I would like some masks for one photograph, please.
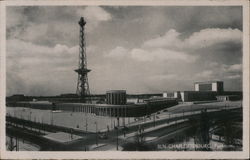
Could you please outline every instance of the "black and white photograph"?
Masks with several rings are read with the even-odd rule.
[[[221,153],[249,155],[249,151],[245,153],[250,135],[244,135],[244,131],[248,134],[249,126],[249,51],[245,45],[249,38],[248,29],[244,25],[248,24],[248,20],[244,20],[245,12],[249,13],[249,1],[224,1],[233,3],[221,3],[198,5],[193,3],[180,5],[169,4],[161,5],[137,3],[107,3],[80,3],[79,5],[72,3],[45,3],[40,4],[33,1],[26,6],[25,2],[10,5],[6,2],[4,6],[4,30],[1,28],[5,42],[4,48],[1,42],[1,63],[1,75],[5,76],[1,81],[1,96],[1,115],[4,120],[1,127],[1,150],[9,154],[16,153],[41,153],[45,151],[49,153],[57,153],[61,151],[74,152],[84,154],[91,153],[98,154],[110,151],[117,153],[148,153],[165,154],[175,152],[175,154],[190,153]]]

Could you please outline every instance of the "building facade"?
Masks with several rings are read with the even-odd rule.
[[[143,103],[133,104],[118,105],[110,104],[98,104],[76,103],[60,103],[44,102],[46,101],[40,102],[21,102],[9,103],[8,107],[21,107],[37,109],[48,110],[59,110],[73,112],[82,112],[94,114],[98,116],[122,117],[139,117],[149,115],[165,108],[167,108],[178,104],[178,103],[175,99],[159,98],[157,99],[151,99],[147,100]]]
[[[212,91],[222,93],[224,90],[223,82],[221,81],[209,81],[207,82],[195,82],[194,87],[195,91]]]
[[[126,91],[124,90],[110,90],[112,91],[107,91],[106,94],[106,102],[107,104],[118,105],[125,105],[127,100],[126,95]]]
[[[181,100],[184,102],[199,101],[205,101],[212,100],[216,100],[216,98],[217,92],[211,91],[182,91],[180,92],[181,98]]]

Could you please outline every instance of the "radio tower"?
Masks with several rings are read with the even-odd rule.
[[[74,71],[78,73],[78,77],[77,88],[76,92],[85,103],[86,101],[86,97],[90,95],[88,80],[87,74],[92,70],[87,69],[86,51],[86,46],[85,42],[84,29],[86,22],[83,17],[81,17],[79,23],[80,27],[79,46],[79,68]]]

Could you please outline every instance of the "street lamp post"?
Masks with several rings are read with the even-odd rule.
[[[156,124],[155,123],[155,115],[156,117],[155,113],[153,117],[154,119],[154,128]]]
[[[32,112],[30,110],[30,114],[29,119],[31,122],[31,116]]]
[[[184,117],[184,108],[183,110],[183,119]]]
[[[128,117],[128,126],[130,126],[130,117]]]
[[[30,115],[29,119],[30,117],[30,122],[32,121],[31,118],[31,116],[32,112],[30,110]],[[32,132],[32,123],[30,123],[31,124],[30,128]]]
[[[98,145],[98,137],[97,126],[97,122],[95,122],[96,128],[96,145]]]
[[[176,119],[177,115],[176,114],[174,115],[175,121],[175,126],[177,123],[177,117]]]
[[[87,113],[85,111],[86,124],[85,123],[86,131],[87,133],[88,124],[88,120]]]
[[[118,127],[115,127],[115,129],[117,132],[116,147],[117,151],[118,149]]]
[[[53,125],[53,111],[51,111],[51,125]]]
[[[16,146],[16,151],[20,150],[19,149],[19,142],[17,136],[16,139],[16,144],[15,148]]]
[[[168,123],[170,123],[170,116],[171,116],[169,112],[169,118]]]
[[[110,120],[111,130],[112,128],[112,120],[111,109],[110,110]]]
[[[192,107],[192,104],[191,107],[191,114],[194,114]]]

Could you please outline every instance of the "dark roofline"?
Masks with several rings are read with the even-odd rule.
[[[179,90],[177,91],[172,91],[175,92],[218,92],[216,91],[202,91],[188,90]],[[165,93],[167,92],[164,92],[161,94]]]
[[[194,84],[198,84],[196,83],[201,84],[208,83],[212,83],[216,82],[223,83],[223,81],[204,81],[202,82],[194,82]]]
[[[108,90],[110,91],[106,91],[106,93],[117,93],[121,92],[124,93],[125,92],[126,94],[126,90]]]

